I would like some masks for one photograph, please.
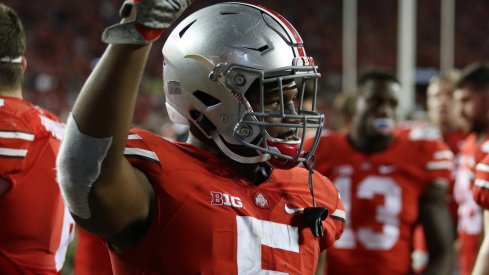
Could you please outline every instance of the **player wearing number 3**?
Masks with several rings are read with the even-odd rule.
[[[324,116],[302,105],[303,93],[310,80],[315,88],[319,74],[312,58],[306,56],[300,36],[288,21],[275,12],[262,7],[240,3],[225,3],[213,5],[191,14],[175,27],[163,47],[163,76],[167,110],[173,122],[190,124],[190,137],[187,143],[172,143],[150,132],[130,128],[135,100],[152,41],[178,17],[187,5],[187,1],[167,0],[142,0],[135,4],[127,2],[121,10],[123,22],[108,28],[101,37],[110,44],[82,89],[68,121],[57,164],[59,180],[68,206],[78,225],[108,241],[114,274],[313,274],[321,251],[332,245],[341,235],[344,225],[344,210],[338,193],[333,184],[317,173],[312,173],[310,159],[314,150],[305,153],[303,143],[306,130],[314,131],[318,142]],[[294,167],[301,162],[310,169]]]
[[[359,80],[354,116],[349,133],[331,133],[321,137],[316,153],[316,169],[335,183],[341,195],[347,214],[347,222],[343,235],[327,252],[327,274],[378,274],[409,274],[411,266],[411,249],[413,228],[418,220],[424,225],[430,258],[426,270],[427,274],[449,274],[451,265],[453,230],[446,202],[446,187],[451,176],[452,154],[446,146],[438,140],[428,139],[414,129],[409,135],[395,131],[394,123],[398,105],[398,97],[402,87],[396,77],[388,73],[379,71],[372,71],[364,74]]]

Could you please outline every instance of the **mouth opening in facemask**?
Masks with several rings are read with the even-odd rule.
[[[395,124],[394,120],[390,118],[377,118],[372,121],[372,126],[375,130],[378,133],[382,135],[390,135],[393,133]]]

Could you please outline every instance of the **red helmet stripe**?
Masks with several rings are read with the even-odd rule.
[[[255,5],[242,3],[243,4],[251,6],[266,12],[280,23],[281,23],[282,27],[286,30],[290,37],[294,45],[293,46],[294,53],[299,57],[304,57],[306,56],[305,51],[303,47],[303,43],[302,39],[297,31],[291,23],[281,15],[275,11],[262,6]]]

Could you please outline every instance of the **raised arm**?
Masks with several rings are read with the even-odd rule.
[[[132,120],[137,94],[152,42],[181,14],[187,5],[187,1],[143,0],[134,5],[126,1],[120,15],[130,18],[121,23],[108,28],[103,35],[103,40],[110,44],[84,85],[76,101],[67,124],[65,135],[57,161],[58,177],[64,198],[77,223],[86,229],[105,238],[116,247],[122,249],[131,245],[134,240],[133,231],[141,232],[141,227],[148,223],[153,192],[149,181],[143,173],[130,165],[123,155],[129,127]]]
[[[97,178],[88,191],[88,198],[90,213],[86,214],[70,209],[81,226],[108,239],[122,231],[129,225],[135,222],[144,220],[148,215],[152,191],[147,180],[144,175],[133,168],[123,156],[128,131],[132,118],[137,94],[150,46],[120,45],[110,45],[83,87],[73,109],[73,116],[66,127],[77,127],[82,135],[86,135],[86,140],[72,144],[70,138],[77,138],[67,133],[66,138],[63,142],[70,147],[60,153],[61,158],[65,152],[83,154],[87,151],[102,151],[98,156],[91,155],[87,159],[81,158],[79,165],[91,166],[101,164],[100,171],[96,174],[91,171],[87,173]],[[91,146],[98,146],[100,150],[94,150]],[[84,186],[90,182],[83,182]],[[107,150],[106,156],[102,153]],[[96,163],[85,163],[91,161]],[[69,200],[69,196],[64,197]]]
[[[424,193],[420,201],[420,220],[424,229],[429,256],[429,262],[423,274],[450,274],[451,272],[453,257],[453,241],[454,236],[452,220],[447,206],[446,195],[446,187],[438,182],[433,182]]]

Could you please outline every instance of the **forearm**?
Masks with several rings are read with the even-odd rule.
[[[73,114],[82,133],[97,138],[113,137],[113,141],[111,151],[116,151],[121,155],[126,142],[127,132],[132,120],[137,94],[150,48],[150,46],[122,45],[110,45],[87,80],[81,91],[79,96],[74,105],[73,110]]]
[[[429,256],[429,261],[423,274],[438,274],[436,275],[450,274],[452,271],[454,234],[453,229],[453,224],[446,202],[446,190],[436,187],[436,185],[432,185],[426,190],[421,199],[420,212],[420,221],[422,222],[425,233]]]
[[[83,225],[88,231],[107,232],[102,235],[110,235],[117,231],[121,230],[130,222],[146,215],[147,209],[148,192],[138,181],[144,181],[144,177],[138,177],[123,155],[128,133],[128,129],[131,122],[138,89],[150,46],[110,45],[86,82],[74,105],[73,116],[68,121],[64,137],[57,160],[58,177],[62,192],[71,213],[86,220]],[[136,210],[134,215],[126,215],[128,220],[117,213],[125,207],[128,209],[120,212],[126,214],[132,210]],[[109,218],[115,218],[113,222],[100,222]],[[140,202],[139,206],[134,208],[134,201]]]
[[[323,275],[325,274],[326,264],[326,255],[327,251],[325,250],[321,252],[318,259],[318,263],[316,269],[315,275]]]
[[[423,273],[425,275],[431,274],[435,275],[442,274],[451,274],[453,265],[452,263],[453,259],[453,250],[450,246],[449,248],[441,248],[434,252],[429,254],[429,261]]]

